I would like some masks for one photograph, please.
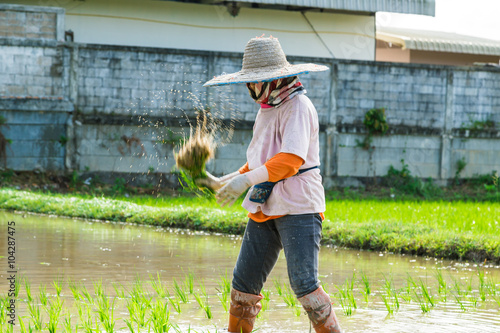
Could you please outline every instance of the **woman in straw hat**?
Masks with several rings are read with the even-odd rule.
[[[212,86],[241,83],[246,83],[251,96],[260,106],[253,129],[253,137],[247,151],[247,163],[240,170],[220,178],[211,175],[201,182],[217,191],[217,200],[222,206],[233,203],[243,193],[251,187],[242,206],[249,211],[249,219],[238,258],[233,273],[229,324],[228,331],[248,333],[252,331],[255,319],[261,308],[259,302],[262,298],[261,289],[277,260],[281,249],[285,251],[290,285],[307,313],[316,332],[341,332],[340,327],[332,307],[330,298],[321,287],[318,278],[318,259],[325,206],[324,191],[319,169],[319,127],[317,113],[298,78],[298,74],[329,70],[326,66],[311,64],[290,65],[277,38],[260,37],[249,40],[244,52],[242,70],[236,73],[221,75],[207,82],[204,86]]]

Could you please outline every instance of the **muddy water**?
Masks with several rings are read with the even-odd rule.
[[[199,331],[222,332],[226,321],[226,314],[216,296],[216,289],[222,275],[230,274],[239,250],[241,238],[118,223],[109,223],[0,212],[2,234],[7,235],[7,221],[16,221],[16,264],[19,272],[29,280],[33,287],[46,284],[48,293],[54,295],[52,283],[58,276],[84,283],[91,289],[93,281],[102,280],[109,294],[115,294],[111,283],[118,282],[129,288],[137,274],[145,281],[149,279],[148,275],[159,273],[171,291],[173,277],[182,282],[187,272],[192,272],[196,276],[195,289],[203,281],[210,298],[214,319],[207,320],[192,296],[180,315],[172,310],[171,320],[187,331],[189,326]],[[434,276],[437,267],[442,269],[443,275],[451,285],[454,280],[463,281],[464,287],[471,279],[477,283],[477,266],[467,263],[374,252],[364,252],[323,247],[321,252],[320,267],[321,278],[332,295],[336,292],[335,285],[340,285],[355,272],[359,278],[361,271],[367,275],[375,292],[366,304],[360,292],[356,294],[358,308],[351,317],[344,315],[338,301],[334,298],[335,310],[346,332],[500,332],[500,308],[494,301],[479,303],[476,307],[468,303],[464,312],[449,294],[447,302],[441,302],[429,313],[423,314],[416,302],[402,302],[399,311],[393,315],[389,315],[377,292],[381,290],[385,277],[391,276],[397,289],[403,287],[409,274],[416,280],[422,279],[435,289],[437,284]],[[282,255],[265,288],[273,292],[268,310],[264,311],[256,323],[261,332],[309,332],[309,324],[306,315],[296,316],[276,294],[273,280],[287,281],[285,260]],[[6,237],[0,237],[1,267],[0,276],[0,296],[7,291],[7,260]],[[500,283],[500,268],[487,265],[483,268],[488,278]],[[128,313],[123,303],[118,300],[116,318],[126,318]],[[66,284],[62,294],[69,304],[73,298]],[[123,321],[118,320],[117,329],[125,327]],[[18,311],[23,315],[23,301]]]

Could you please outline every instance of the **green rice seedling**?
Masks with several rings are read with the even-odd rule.
[[[479,303],[479,298],[478,298],[473,295],[471,295],[469,299],[470,299],[471,302],[474,307],[477,307]]]
[[[297,306],[298,302],[298,301],[295,296],[290,287],[285,283],[283,285],[282,293],[281,297],[285,303],[288,307],[294,308]]]
[[[420,279],[420,285],[423,297],[425,298],[427,302],[431,304],[432,307],[436,306],[435,305],[435,301],[434,301],[429,289],[425,283]]]
[[[447,283],[443,276],[442,271],[439,269],[437,269],[435,273],[435,276],[438,283],[438,292],[442,297],[443,301],[446,302],[447,300],[447,296],[448,288]]]
[[[418,294],[416,290],[414,290],[415,298],[416,296],[417,302],[418,302],[422,312],[425,313],[429,312],[431,309],[431,305],[422,297]]]
[[[227,273],[226,271],[226,276],[220,276],[220,280],[221,279],[218,283],[220,290],[221,293],[230,294],[231,292],[231,283],[230,278],[227,277]]]
[[[215,148],[214,138],[207,126],[208,118],[208,114],[203,111],[198,113],[197,120],[197,125],[194,131],[191,129],[190,138],[182,143],[181,147],[177,153],[174,153],[177,167],[184,170],[189,176],[193,180],[206,177],[205,166],[206,162],[214,156]]]
[[[178,284],[175,278],[173,280],[173,287],[176,295],[183,303],[187,303],[188,302],[188,298],[186,293],[182,287]]]
[[[46,327],[49,333],[53,333],[57,331],[59,323],[60,318],[60,314],[62,310],[63,306],[63,301],[59,298],[54,299],[56,300],[51,301],[48,303],[48,307],[46,309],[49,319],[47,323],[46,322]]]
[[[93,298],[89,291],[88,290],[85,285],[81,284],[79,290],[80,288],[80,294],[83,295],[84,299],[90,304],[94,303],[93,302]]]
[[[185,282],[185,287],[189,294],[193,294],[194,292],[194,274],[190,271],[187,275],[186,273]]]
[[[133,322],[134,324],[133,320],[125,319],[124,320],[124,321],[126,324],[131,333],[134,333],[139,332],[139,328],[137,324],[137,331],[134,327]]]
[[[467,309],[461,299],[459,295],[454,295],[455,298],[457,302],[462,310],[462,311],[466,312],[467,310]]]
[[[161,333],[168,332],[170,328],[170,323],[169,325],[170,317],[170,312],[167,306],[167,302],[164,303],[158,299],[155,304],[153,304],[151,308],[150,321],[150,326],[152,326],[153,332],[157,333]]]
[[[294,294],[287,292],[285,292],[282,296],[282,298],[287,306],[292,308],[297,306],[297,300]]]
[[[321,281],[321,286],[324,291],[328,294],[329,294],[329,288],[327,284],[322,282]]]
[[[354,270],[351,280],[349,282],[349,287],[351,291],[353,291],[355,286],[356,277],[356,273]]]
[[[278,280],[274,280],[274,285],[278,295],[281,297],[282,297],[284,292],[283,291],[283,287],[282,289],[281,282]]]
[[[408,303],[410,303],[412,300],[412,296],[414,293],[414,289],[416,288],[416,284],[414,280],[411,276],[412,275],[407,274],[406,285],[402,290],[401,294],[400,292],[400,297],[406,301]]]
[[[176,312],[180,314],[181,312],[181,308],[179,300],[175,297],[172,297],[168,296],[168,300],[169,302],[176,311]]]
[[[363,295],[366,303],[370,302],[369,301],[369,295],[371,295],[371,290],[370,283],[368,278],[364,272],[361,273],[362,288],[363,286],[362,293]]]
[[[301,307],[299,306],[297,306],[293,308],[294,315],[297,317],[299,317],[300,316],[302,311],[301,312]]]
[[[19,321],[20,329],[21,333],[33,333],[34,329],[31,325],[30,321],[28,319],[28,326],[27,328],[22,318],[24,317],[19,317]]]
[[[32,302],[34,299],[31,290],[31,285],[29,281],[29,280],[26,279],[24,280],[25,284],[25,288],[28,301],[28,302]]]
[[[13,333],[13,331],[14,325],[8,324],[7,323],[7,327],[3,327],[4,332],[3,330],[3,332],[8,333]]]
[[[353,290],[349,287],[351,287],[351,284],[347,278],[346,281],[342,286],[336,286],[338,291],[336,295],[342,308],[345,315],[350,317],[353,313],[353,309],[357,308],[356,302],[354,297],[353,294]]]
[[[26,327],[26,325],[22,319],[27,317],[21,316],[19,318],[20,332],[23,333],[32,333],[33,331],[33,326],[32,328],[29,318],[28,321],[28,327]]]
[[[29,313],[35,329],[39,331],[42,330],[43,321],[42,320],[41,310],[39,306],[32,303],[28,303],[28,311]]]
[[[208,298],[205,293],[205,295],[203,295],[205,299],[202,298],[198,293],[194,293],[195,298],[201,309],[204,310],[207,319],[212,319],[213,317],[210,306],[208,302]]]
[[[52,283],[55,289],[57,297],[60,297],[61,295],[63,284],[63,277],[59,276]]]
[[[480,298],[484,303],[486,300],[486,296],[488,289],[488,285],[485,276],[485,274],[484,269],[482,272],[478,267],[479,290],[479,294]]]
[[[500,307],[500,295],[495,295],[494,297],[493,295],[493,300],[496,302],[499,307]]]
[[[264,300],[269,301],[270,301],[270,299],[271,291],[269,290],[263,290],[262,292],[263,298]]]
[[[71,319],[71,315],[68,311],[66,315],[64,318],[63,328],[65,333],[73,333],[73,327]],[[78,329],[78,328],[77,324],[74,330],[75,333],[76,333]]]
[[[5,302],[6,299],[8,299],[5,295],[1,295],[3,296],[0,296],[0,314],[4,314],[7,313],[7,306]],[[6,321],[7,317],[4,315],[0,315],[0,326],[2,326]]]
[[[46,289],[45,285],[41,285],[39,289],[39,298],[40,302],[43,306],[47,306],[48,302],[48,298],[47,296]]]
[[[389,314],[392,315],[394,312],[392,305],[391,307],[390,297],[385,295],[386,294],[382,294],[381,296],[385,306]]]
[[[101,298],[105,296],[105,291],[102,282],[102,280],[98,280],[93,282],[94,289],[94,293],[97,298]]]
[[[200,290],[205,297],[209,297],[207,295],[206,289],[204,284],[204,280],[203,279],[200,283]]]
[[[228,312],[228,308],[229,304],[228,300],[228,294],[226,293],[219,293],[221,292],[217,293],[217,296],[222,305],[225,312]],[[265,307],[263,306],[262,306],[263,308]]]
[[[261,304],[262,306],[261,311],[263,312],[269,309],[270,298],[271,292],[270,290],[264,290],[262,291],[263,299],[261,300]]]
[[[24,278],[22,275],[20,278],[16,278],[14,282],[14,298],[17,299],[19,298],[19,294],[21,285],[21,281],[25,279]]]
[[[129,312],[129,316],[130,316],[132,322],[135,322],[139,328],[143,328],[145,327],[147,322],[146,318],[147,312],[149,308],[150,303],[146,306],[139,300],[133,299],[129,299],[131,300],[127,300],[127,304],[126,306]]]
[[[114,283],[113,281],[112,285],[114,289],[117,296],[117,297],[121,298],[125,298],[125,289],[121,283]]]
[[[160,278],[159,272],[157,272],[157,276],[156,280],[151,274],[149,275],[150,279],[150,282],[158,297],[163,298],[167,297],[167,292],[166,288],[163,284]]]
[[[108,333],[113,333],[116,322],[114,319],[114,312],[115,298],[111,301],[105,294],[103,289],[99,291],[100,294],[96,297],[95,304],[97,309],[96,311],[99,319],[104,329]]]
[[[79,288],[76,282],[69,280],[68,283],[71,292],[72,292],[74,300],[77,301],[79,301],[83,299],[83,298],[80,293]]]

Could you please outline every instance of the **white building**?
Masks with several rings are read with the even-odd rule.
[[[376,46],[375,13],[380,11],[429,15],[434,15],[434,0],[245,0],[232,1],[212,0],[191,0],[169,1],[134,0],[11,0],[6,2],[16,4],[63,7],[66,12],[65,29],[73,32],[75,42],[86,43],[219,51],[242,52],[247,39],[264,34],[279,37],[286,53],[290,55],[314,57],[328,57],[364,60],[375,60]]]

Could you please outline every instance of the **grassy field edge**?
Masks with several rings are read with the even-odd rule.
[[[244,231],[247,219],[244,212],[197,205],[188,202],[170,207],[157,207],[104,197],[86,198],[68,195],[40,193],[35,193],[5,188],[0,190],[0,209],[73,217],[111,221],[117,221],[166,227],[185,228],[212,232],[241,235]],[[411,254],[441,258],[467,260],[482,262],[500,263],[500,240],[496,237],[471,233],[438,229],[427,225],[407,224],[390,221],[363,222],[359,223],[333,221],[326,219],[323,225],[323,243],[348,248]]]

